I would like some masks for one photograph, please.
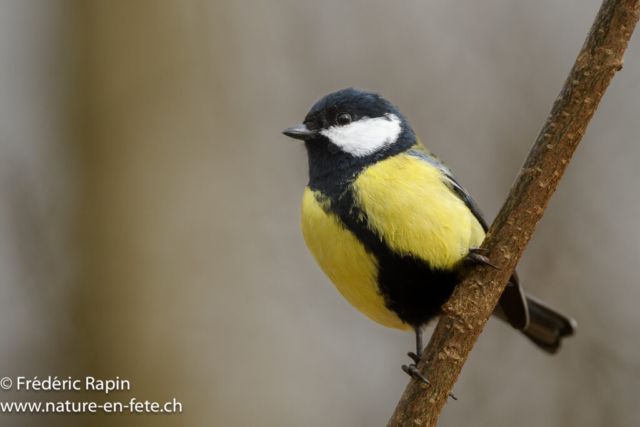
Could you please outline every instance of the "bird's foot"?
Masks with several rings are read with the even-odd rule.
[[[501,268],[491,263],[488,258],[480,254],[482,252],[486,252],[488,249],[481,248],[477,248],[471,247],[473,248],[469,248],[469,252],[465,258],[466,261],[476,264],[488,266],[498,270],[502,270]]]
[[[402,365],[402,367],[403,371],[413,378],[417,379],[430,386],[431,386],[431,384],[425,376],[417,369],[417,365],[413,364],[409,364],[411,365]]]
[[[420,362],[421,359],[422,358],[415,353],[413,352],[408,352],[407,355],[414,361],[416,365]]]
[[[408,356],[416,363],[408,365],[402,365],[402,370],[406,373],[411,377],[420,381],[430,386],[432,385],[429,380],[421,373],[417,367],[417,365],[420,361],[420,357],[416,354],[412,352],[408,352]],[[458,399],[450,392],[449,396],[456,400]]]

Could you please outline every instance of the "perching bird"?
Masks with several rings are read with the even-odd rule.
[[[320,267],[350,304],[375,322],[391,328],[416,331],[416,353],[409,353],[415,364],[402,366],[405,372],[428,383],[416,366],[422,354],[422,328],[437,317],[470,263],[496,268],[482,254],[481,244],[489,225],[476,204],[447,167],[424,147],[405,118],[394,105],[376,94],[349,88],[324,96],[309,111],[303,124],[286,129],[283,134],[304,141],[308,155],[309,181],[302,201],[302,231],[307,245]],[[563,337],[573,334],[576,327],[575,321],[525,293],[514,272],[493,314],[507,321],[545,351],[553,353],[559,349]]]

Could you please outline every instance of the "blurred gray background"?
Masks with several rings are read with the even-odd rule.
[[[125,378],[131,381],[132,391],[116,394],[72,393],[70,398],[81,401],[170,400],[175,397],[184,404],[181,415],[0,415],[2,425],[129,426],[385,426],[409,379],[399,370],[413,344],[412,334],[381,328],[351,308],[321,272],[306,249],[300,230],[300,200],[307,180],[304,147],[279,132],[301,121],[310,106],[324,94],[349,86],[378,92],[399,106],[427,146],[446,161],[491,218],[496,214],[585,38],[600,4],[597,0],[448,2],[443,1],[141,1],[1,0],[0,11],[0,376]],[[636,34],[626,55],[624,69],[615,78],[518,268],[527,290],[572,315],[579,321],[579,333],[551,358],[498,320],[489,322],[454,389],[460,400],[446,405],[440,426],[629,426],[640,421],[640,330],[638,254],[639,227],[640,34]],[[66,394],[0,392],[0,401],[61,400]]]

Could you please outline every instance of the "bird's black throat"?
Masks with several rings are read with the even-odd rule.
[[[416,144],[416,137],[410,127],[406,126],[398,138],[396,142],[377,152],[366,156],[359,157],[343,151],[326,137],[319,135],[314,139],[305,141],[305,146],[308,154],[309,172],[309,188],[315,191],[319,191],[329,198],[338,198],[365,168],[380,161],[406,151]]]

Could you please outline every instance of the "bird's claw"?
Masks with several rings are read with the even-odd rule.
[[[486,251],[485,249],[471,248],[468,254],[465,258],[467,260],[474,263],[474,264],[478,264],[488,266],[497,270],[502,270],[501,268],[491,263],[489,259],[486,257],[476,252],[479,251]]]
[[[408,356],[416,362],[416,364],[402,365],[402,370],[406,373],[411,377],[420,381],[430,386],[432,385],[429,380],[417,369],[417,364],[421,359],[414,353],[409,351]],[[458,400],[456,396],[452,392],[448,395],[454,399],[454,400]]]
[[[420,362],[420,358],[416,353],[412,352],[408,352],[407,355],[414,361],[416,365]]]
[[[415,364],[412,364],[408,365],[402,365],[402,367],[403,371],[413,378],[421,380],[421,381],[430,386],[431,386],[431,384],[425,376],[418,370],[416,365]]]

